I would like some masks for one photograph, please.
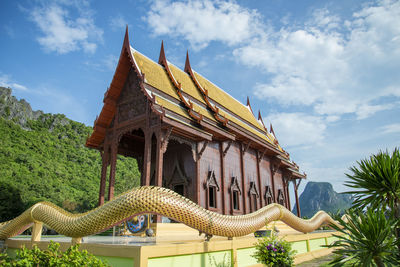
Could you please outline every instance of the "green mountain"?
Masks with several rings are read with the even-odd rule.
[[[309,218],[313,216],[314,214],[320,210],[323,210],[327,212],[334,213],[338,212],[339,210],[343,211],[351,207],[352,201],[352,196],[349,194],[339,193],[335,192],[331,184],[327,182],[308,182],[302,194],[300,195],[299,200],[300,205],[301,215]],[[296,204],[292,212],[295,214],[297,214]]]
[[[13,96],[10,88],[0,87],[0,222],[11,219],[18,215],[36,202],[44,200],[52,202],[72,212],[84,212],[97,206],[100,180],[101,166],[100,152],[84,147],[86,137],[91,133],[92,128],[69,119],[64,114],[47,114],[40,111],[32,111],[30,104],[24,100],[18,100]],[[115,191],[118,194],[138,185],[140,180],[140,173],[135,159],[119,156],[117,163]]]

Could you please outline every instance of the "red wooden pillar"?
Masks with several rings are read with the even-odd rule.
[[[300,217],[301,217],[300,205],[299,204],[298,191],[297,191],[301,181],[300,179],[298,184],[297,185],[294,179],[293,183],[294,181],[294,189],[296,201],[297,216]]]
[[[196,174],[195,194],[195,201],[201,206],[200,186],[200,185],[203,181],[202,182],[200,170],[201,166],[200,164],[201,160],[200,160],[198,155],[199,149],[199,142],[197,142],[196,147],[195,156]]]
[[[149,132],[150,131],[146,131],[144,135],[145,135],[145,142],[144,153],[143,166],[143,170],[141,180],[141,186],[146,185],[150,185],[150,178],[151,158],[151,142],[152,144],[151,136]]]
[[[288,180],[286,184],[286,188],[287,202],[288,207],[286,207],[290,210],[291,210],[290,199],[289,192],[289,188],[290,180]]]
[[[166,146],[163,133],[161,129],[159,129],[156,135],[157,139],[156,148],[155,177],[155,185],[161,187],[162,187],[163,167],[163,156],[166,149]],[[153,215],[153,222],[161,223],[162,221],[162,216],[157,215]]]
[[[246,214],[247,212],[247,199],[248,194],[246,186],[246,182],[244,162],[244,158],[246,150],[243,143],[241,143],[240,146],[240,154],[241,166],[242,184],[243,192],[242,196],[243,204],[243,214]]]
[[[260,208],[264,207],[263,206],[262,188],[261,180],[260,163],[262,159],[262,155],[257,151],[256,153],[257,157],[256,156],[257,166],[257,171],[258,185],[258,189],[260,192]]]
[[[227,197],[225,185],[225,170],[224,153],[223,142],[221,142],[219,143],[220,161],[221,177],[222,199],[222,214],[227,214],[226,209],[226,200],[225,198]]]
[[[109,158],[109,155],[108,148],[105,148],[104,152],[101,152],[102,162],[101,177],[99,195],[99,200],[98,205],[100,206],[104,204],[105,193],[107,170]]]
[[[117,147],[117,143],[115,141],[111,146],[110,165],[109,187],[108,198],[109,201],[113,199],[114,195],[115,173],[116,171]]]
[[[273,203],[274,203],[278,202],[276,200],[275,194],[276,196],[275,188],[275,184],[274,180],[275,180],[274,176],[276,171],[277,171],[277,166],[274,166],[274,163],[272,159],[270,162],[271,179],[272,187],[272,199]]]
[[[157,141],[156,154],[155,177],[155,185],[158,186],[162,187],[163,167],[163,156],[165,151],[166,145],[167,144],[163,143],[167,141],[163,139],[163,134],[161,130],[160,129],[157,133]]]

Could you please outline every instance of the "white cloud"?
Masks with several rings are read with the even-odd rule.
[[[117,56],[113,55],[110,54],[105,57],[102,62],[103,62],[104,65],[108,70],[113,71],[116,69],[118,61],[119,58]]]
[[[9,37],[13,39],[14,37],[15,39],[15,32],[13,28],[12,27],[8,25],[4,25],[3,27],[5,32]]]
[[[194,48],[199,49],[206,47],[213,41],[218,41],[233,47],[233,54],[239,62],[250,67],[255,67],[269,74],[269,83],[258,83],[255,87],[255,94],[258,98],[289,106],[312,106],[315,113],[337,120],[344,114],[354,114],[357,119],[365,119],[380,111],[393,108],[393,104],[381,104],[381,99],[388,96],[393,98],[400,97],[400,78],[398,74],[400,67],[400,1],[384,0],[366,4],[346,21],[325,8],[314,10],[313,15],[301,24],[288,23],[277,30],[263,23],[263,19],[257,11],[245,8],[234,2],[201,0],[178,2],[155,0],[145,19],[155,35],[170,35],[187,40]]]
[[[103,31],[95,26],[91,13],[87,8],[88,8],[87,4],[82,4],[78,1],[73,4],[69,4],[66,2],[53,2],[34,7],[30,12],[30,18],[38,26],[43,35],[37,38],[38,42],[48,51],[63,54],[73,51],[82,50],[88,53],[94,53],[97,47],[97,42],[102,40]]]
[[[14,90],[27,91],[28,91],[28,88],[25,86],[18,83],[17,83],[11,79],[9,75],[3,74],[0,73],[0,86],[4,87],[8,87]]]
[[[108,55],[107,55],[100,60],[96,59],[95,61],[91,60],[85,61],[84,64],[92,69],[94,69],[97,71],[106,72],[110,72],[108,71],[114,72],[117,66],[118,60],[120,58],[115,55],[110,54]]]
[[[387,110],[393,108],[394,106],[393,104],[379,105],[375,105],[363,104],[361,105],[360,105],[356,112],[357,118],[359,120],[367,118],[379,111]]]
[[[258,34],[260,25],[259,20],[260,16],[258,12],[244,8],[233,2],[202,0],[172,2],[170,1],[155,0],[151,5],[151,9],[144,19],[149,25],[155,35],[170,35],[178,37],[182,37],[188,41],[194,49],[200,49],[206,47],[211,41],[220,41],[230,45],[236,45],[248,40]]]
[[[110,19],[110,25],[113,30],[117,30],[125,28],[128,23],[125,18],[121,15],[120,14],[116,16],[115,16]]]
[[[379,111],[394,108],[393,103],[383,105],[378,103],[382,97],[392,97],[391,101],[395,102],[400,93],[400,79],[398,73],[400,65],[400,1],[381,1],[374,5],[365,6],[360,12],[354,13],[352,19],[345,22],[341,21],[339,17],[330,15],[327,9],[315,11],[312,19],[304,23],[302,27],[292,27],[286,26],[234,50],[234,54],[240,62],[249,66],[260,68],[271,75],[270,82],[262,84],[257,84],[255,88],[255,95],[261,99],[265,99],[285,105],[293,105],[312,106],[317,114],[338,116],[348,113],[355,114],[357,119],[365,119]]]
[[[342,166],[326,167],[316,167],[314,163],[305,162],[301,162],[302,169],[306,170],[307,177],[307,181],[324,182],[330,182],[333,186],[335,191],[342,192],[349,191],[349,188],[344,185],[344,183],[347,179],[345,173],[349,173],[347,167]],[[306,183],[302,186],[305,187]],[[302,188],[300,191],[304,190]]]
[[[325,132],[327,127],[326,123],[323,118],[319,116],[315,116],[302,113],[276,113],[268,116],[263,120],[266,122],[271,122],[273,126],[275,132],[280,143],[283,147],[292,146],[305,146],[314,145],[322,142],[324,138]]]
[[[393,124],[389,124],[382,127],[381,128],[381,129],[384,134],[399,133],[400,133],[400,123],[395,123]]]

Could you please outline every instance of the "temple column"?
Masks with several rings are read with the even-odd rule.
[[[151,142],[152,142],[150,133],[148,132],[150,131],[146,131],[144,135],[145,137],[144,157],[143,162],[143,170],[141,180],[141,186],[146,185],[150,185],[150,179],[151,159]]]
[[[225,199],[227,195],[226,193],[225,184],[225,170],[224,153],[223,142],[220,142],[219,144],[220,158],[221,180],[222,196],[222,214],[227,214],[226,210],[226,206]]]
[[[195,158],[196,171],[196,175],[195,194],[195,200],[201,207],[200,185],[200,184],[202,181],[200,173],[200,167],[201,169],[200,163],[201,161],[198,156],[199,146],[199,142],[196,143],[195,151],[194,160]]]
[[[162,130],[157,131],[157,143],[156,152],[155,179],[155,185],[158,186],[162,187],[163,167],[163,156],[165,152],[166,148],[165,139],[164,141]]]
[[[288,186],[286,190],[287,190],[287,195],[288,197],[287,196],[288,200],[288,209],[291,210],[291,205],[289,191],[289,183]]]
[[[245,174],[244,162],[244,158],[246,150],[243,143],[241,143],[240,146],[240,154],[241,166],[242,184],[243,192],[242,196],[243,204],[243,214],[246,214],[247,212],[247,203],[246,199],[248,195],[247,189],[246,187]]]
[[[261,180],[260,163],[262,159],[262,155],[257,151],[256,150],[257,159],[256,157],[257,165],[257,171],[258,185],[258,189],[260,192],[260,199],[259,204],[260,202],[260,208],[264,207],[263,206],[262,188]]]
[[[109,187],[108,198],[109,201],[113,199],[114,195],[115,176],[116,168],[117,152],[117,148],[118,144],[115,142],[113,142],[111,146],[110,165]]]
[[[299,183],[297,185],[296,180],[293,180],[294,185],[294,189],[296,201],[297,216],[300,217],[301,217],[301,213],[300,208],[298,194],[298,188],[301,182],[301,179],[299,179]]]
[[[275,171],[276,173],[278,167],[273,165],[275,164],[274,163],[272,159],[270,162],[271,177],[272,189],[272,199],[273,203],[274,203],[278,202],[276,200],[275,194],[276,196],[275,187],[275,181],[274,183],[275,177],[274,179]]]
[[[291,210],[290,201],[289,191],[289,187],[290,181],[288,177],[288,180],[286,184],[286,188],[285,189],[287,197],[287,205],[289,206],[287,206],[289,210]]]
[[[108,148],[106,147],[103,152],[101,152],[102,163],[101,176],[100,186],[99,195],[99,200],[98,205],[100,206],[104,204],[105,193],[107,170],[109,158]]]

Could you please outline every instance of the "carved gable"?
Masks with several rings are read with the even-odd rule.
[[[273,197],[272,195],[272,191],[270,186],[266,186],[265,189],[266,189],[265,192],[265,196],[264,194],[265,199],[271,198]]]
[[[282,205],[284,205],[285,198],[282,190],[280,188],[278,191],[278,203]]]
[[[258,190],[257,190],[255,182],[250,182],[250,186],[249,193],[251,195],[256,195],[258,199],[259,195]]]
[[[232,177],[231,185],[230,188],[230,192],[237,191],[241,194],[241,189],[240,189],[237,177]]]
[[[140,88],[139,82],[137,77],[134,72],[131,71],[119,97],[118,102],[118,122],[120,123],[132,119],[137,116],[145,113],[146,109],[146,98]]]
[[[213,171],[209,171],[208,173],[208,177],[206,182],[205,185],[206,188],[210,186],[214,186],[217,190],[217,191],[221,191],[220,190],[215,174],[215,172]]]

